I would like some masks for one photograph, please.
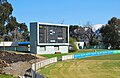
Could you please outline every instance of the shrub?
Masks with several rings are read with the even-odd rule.
[[[77,51],[78,51],[78,50],[75,44],[73,43],[77,41],[73,38],[71,37],[69,37],[69,38],[69,42],[71,47],[72,47],[70,51],[75,51],[73,52]]]

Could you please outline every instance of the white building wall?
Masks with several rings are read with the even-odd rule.
[[[40,48],[40,46],[37,46],[37,54],[45,54],[46,52],[47,51],[42,51]]]
[[[0,42],[0,46],[18,46],[18,42]]]
[[[55,53],[54,48],[54,46],[45,46],[45,47],[44,51],[40,46],[37,46],[37,54],[54,54]]]
[[[41,47],[39,46],[37,46],[37,54],[55,54],[55,52],[68,53],[68,46],[59,46],[59,50],[55,50],[55,47],[53,46],[45,46],[45,50],[41,49]]]
[[[59,46],[59,51],[63,53],[68,53],[68,46]]]
[[[46,52],[49,54],[54,54],[55,53],[54,48],[54,46],[46,46]]]

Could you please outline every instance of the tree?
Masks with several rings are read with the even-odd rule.
[[[0,35],[3,36],[6,32],[5,24],[6,25],[8,21],[8,20],[11,15],[13,10],[12,5],[7,2],[4,2],[4,3],[0,5]]]
[[[69,38],[69,42],[72,48],[72,51],[75,51],[73,52],[77,51],[77,48],[75,44],[76,40],[74,38],[70,37]]]
[[[7,21],[11,15],[13,10],[12,5],[7,2],[3,3],[0,7],[0,23],[4,25]]]
[[[19,25],[15,17],[11,16],[10,18],[9,16],[8,22],[6,26],[7,33],[10,32],[14,31],[17,27],[18,28]]]
[[[96,36],[94,31],[93,33],[92,27],[91,25],[90,27],[86,27],[86,28],[83,33],[83,35],[87,38],[90,45],[93,46],[98,45],[99,41],[97,36]]]
[[[25,41],[29,41],[30,39],[30,38],[27,26],[25,23],[21,23],[20,25],[19,23],[19,31],[22,36],[22,39]]]
[[[82,27],[77,25],[71,25],[69,30],[70,36],[71,37],[75,39],[77,41],[82,41],[86,43],[88,43],[92,46],[98,45],[99,41],[97,36],[96,36],[95,32],[93,32],[92,28],[92,24],[91,26],[88,22],[85,26],[86,27]]]
[[[0,36],[3,36],[5,34],[6,30],[4,25],[0,23]]]
[[[107,24],[101,28],[100,32],[102,33],[102,38],[103,42],[106,46],[107,47],[111,46],[112,49],[116,49],[120,48],[120,19],[119,19],[115,17],[111,18],[108,22],[108,24]]]
[[[89,45],[92,46],[98,45],[99,42],[98,37],[95,33],[96,32],[93,32],[92,28],[92,24],[88,21],[84,27],[83,35],[85,36],[86,40],[87,42],[88,40]]]
[[[12,41],[12,40],[11,36],[5,36],[4,39],[4,41]]]
[[[76,25],[70,25],[69,29],[70,37],[74,38],[76,41],[80,41],[79,36],[79,30],[80,26]]]
[[[6,1],[8,0],[1,0],[0,3],[0,36],[4,37],[3,38],[2,40],[9,41],[7,40],[14,41],[28,41],[29,39],[29,35],[27,25],[24,23],[18,23],[16,18],[13,16],[12,17],[12,13],[13,9],[11,4]],[[22,30],[22,34],[21,32]]]
[[[10,36],[9,33],[13,34],[12,35],[12,41],[17,41],[18,37],[17,39],[18,34],[17,36],[18,32],[17,32],[19,24],[17,21],[15,17],[11,16],[10,18],[9,16],[8,22],[6,26],[6,29],[7,35]],[[9,38],[11,37],[7,37]]]

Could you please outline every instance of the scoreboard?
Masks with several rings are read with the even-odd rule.
[[[61,26],[53,25],[49,25],[39,24],[39,31],[38,29],[39,33],[39,43],[68,43],[68,34],[69,30],[68,32],[68,26]]]

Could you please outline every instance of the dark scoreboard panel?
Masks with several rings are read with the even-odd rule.
[[[39,24],[39,43],[68,43],[68,27],[64,26],[60,26],[50,25],[43,25]]]

